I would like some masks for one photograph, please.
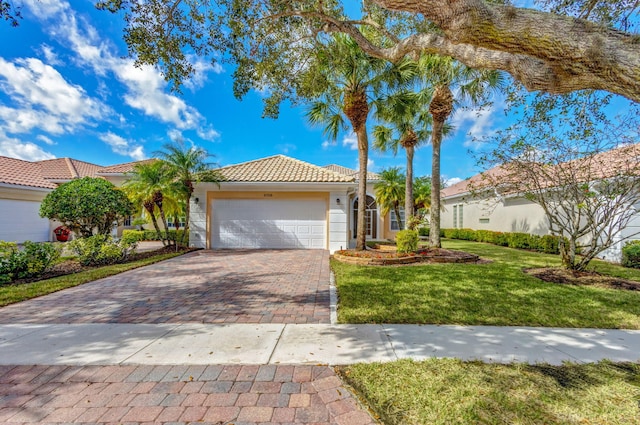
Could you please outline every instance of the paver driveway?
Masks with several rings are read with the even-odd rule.
[[[329,253],[323,250],[226,250],[222,251],[199,251],[35,299],[1,308],[0,323],[272,323],[330,323],[329,292]]]

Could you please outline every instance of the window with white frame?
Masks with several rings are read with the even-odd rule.
[[[183,228],[185,225],[185,217],[180,217],[179,222],[179,228]],[[175,228],[175,224],[173,219],[169,220],[168,219],[168,224],[167,222],[168,228]]]
[[[454,228],[463,228],[463,204],[458,204],[453,206],[453,224]]]
[[[132,216],[127,216],[129,217],[126,217],[123,223],[123,226],[127,227],[131,227],[132,225]]]
[[[394,210],[391,210],[389,215],[390,219],[390,230],[394,231],[401,230],[399,222],[398,222],[396,214]],[[402,223],[404,227],[405,221],[405,212],[403,208],[399,209],[400,218],[402,222]]]

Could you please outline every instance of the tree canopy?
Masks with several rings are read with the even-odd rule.
[[[135,209],[125,193],[115,187],[112,183],[100,178],[85,177],[81,179],[76,179],[61,185],[48,194],[41,203],[40,215],[47,218],[57,220],[84,237],[100,234],[106,235],[110,233],[115,223],[122,224],[124,219],[134,213]]]
[[[141,63],[157,65],[177,87],[195,70],[189,60],[190,55],[208,56],[214,60],[225,58],[238,65],[235,72],[236,92],[240,96],[252,87],[269,88],[280,86],[283,90],[273,90],[268,102],[269,107],[301,88],[301,80],[295,78],[304,70],[311,52],[326,33],[340,32],[348,34],[370,55],[395,62],[406,56],[427,53],[452,57],[472,68],[504,70],[529,90],[557,94],[586,89],[599,89],[622,95],[636,102],[640,101],[640,36],[635,32],[640,6],[637,0],[536,0],[537,10],[512,6],[508,0],[364,0],[360,13],[344,9],[356,2],[297,0],[181,0],[163,1],[103,0],[98,2],[99,8],[124,14],[126,24],[125,37],[130,53]],[[373,31],[377,37],[364,36]]]

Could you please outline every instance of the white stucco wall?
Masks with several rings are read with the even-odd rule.
[[[488,199],[469,199],[469,197],[458,197],[443,200],[444,208],[441,214],[441,228],[449,228],[460,227],[453,223],[454,216],[453,205],[462,205],[463,218],[461,227],[477,230],[488,230],[504,232],[520,232],[541,235],[548,234],[548,225],[544,211],[540,206],[523,198],[504,198],[500,200],[494,198]]]
[[[196,185],[194,193],[192,195],[190,206],[190,223],[189,246],[203,249],[207,247],[207,234],[206,230],[207,222],[207,216],[206,211],[207,205],[207,190],[213,190],[218,187],[214,184],[211,183],[207,184],[200,184]],[[196,197],[198,201],[196,204]]]
[[[330,191],[329,216],[328,224],[329,242],[328,247],[331,254],[337,250],[346,249],[349,247],[348,214],[349,200],[347,191]],[[337,203],[337,199],[340,199],[340,204]]]

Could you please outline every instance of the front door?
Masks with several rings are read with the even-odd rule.
[[[377,206],[374,198],[370,196],[367,196],[366,201],[367,202],[366,207],[365,215],[366,237],[368,239],[377,239]],[[357,238],[357,221],[358,201],[357,197],[353,205],[353,239]]]

